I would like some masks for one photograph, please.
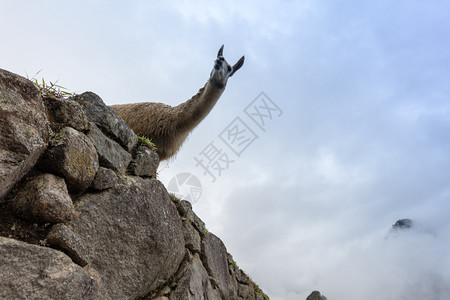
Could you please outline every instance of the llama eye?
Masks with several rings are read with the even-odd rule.
[[[229,73],[230,71],[231,73],[231,69],[232,70],[230,66],[229,65],[227,69]]]

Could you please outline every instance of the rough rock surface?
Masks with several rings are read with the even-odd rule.
[[[136,145],[137,138],[121,119],[94,94],[90,92],[69,99],[49,98],[43,99],[30,81],[0,69],[0,183],[3,188],[0,195],[0,299],[155,299],[162,300],[185,299],[268,299],[236,264],[219,238],[207,231],[204,223],[194,212],[189,202],[170,198],[164,186],[152,176],[158,164],[154,151]]]
[[[209,276],[207,272],[203,266],[200,258],[198,254],[194,254],[191,260],[182,277],[178,280],[178,284],[172,294],[170,299],[175,300],[184,300],[207,299],[213,300],[216,299],[222,299],[218,290],[213,288]]]
[[[0,237],[0,299],[101,299],[109,299],[108,295],[104,293],[96,280],[84,271],[81,267],[72,262],[69,257],[59,251],[26,243],[12,239]]]
[[[66,225],[62,223],[60,223],[53,226],[50,230],[46,237],[46,241],[52,246],[61,250],[62,250],[70,256],[74,262],[82,267],[86,266],[88,264],[87,259],[83,254],[87,253],[87,250],[81,239]]]
[[[322,294],[318,291],[313,291],[307,298],[306,300],[327,300],[327,298],[325,296],[321,295]]]
[[[0,187],[0,201],[11,189],[34,165],[46,148],[49,137],[45,107],[39,91],[32,82],[24,78],[4,70],[0,68]]]
[[[31,221],[46,223],[56,223],[65,222],[71,219],[74,214],[74,208],[65,183],[63,178],[50,174],[41,174],[31,179],[24,184],[21,190],[14,199],[10,201],[10,204],[16,214]]]
[[[124,175],[132,159],[132,155],[126,151],[117,143],[103,134],[97,126],[91,122],[90,129],[88,136],[92,139],[94,145],[97,150],[101,166],[115,170]]]
[[[94,189],[99,190],[103,190],[111,188],[114,186],[118,179],[118,178],[114,171],[100,166],[95,176],[91,186]]]
[[[129,171],[134,175],[139,176],[150,177],[155,175],[159,164],[159,156],[155,151],[151,151],[148,147],[144,145],[139,145],[134,152],[134,157],[129,166]]]
[[[85,109],[86,114],[90,121],[94,122],[104,133],[112,138],[122,145],[127,151],[131,152],[138,140],[137,136],[134,133],[121,118],[114,113],[113,109],[105,105],[102,99],[97,95],[91,92],[86,92],[72,98],[76,101]]]
[[[184,237],[186,244],[186,248],[190,250],[193,253],[197,253],[201,252],[201,238],[199,233],[194,227],[188,219],[184,219],[186,220],[183,220],[183,231]]]
[[[182,225],[175,206],[169,198],[165,189],[159,181],[148,179],[125,177],[115,187],[97,194],[89,194],[81,197],[76,201],[77,218],[69,225],[85,246],[89,244],[89,249],[85,255],[87,262],[98,271],[103,283],[115,299],[133,299],[139,296],[143,296],[157,287],[175,273],[184,256],[184,241],[182,231]],[[130,257],[129,253],[135,254]]]
[[[73,192],[81,193],[89,187],[93,180],[99,166],[97,151],[92,142],[89,138],[80,132],[70,127],[65,127],[51,139],[50,144],[52,146],[47,149],[40,163],[40,167],[42,170],[56,174],[65,178],[69,189]]]
[[[206,226],[204,222],[193,212],[191,203],[185,200],[182,200],[178,203],[177,208],[181,216],[189,221],[195,228],[198,232],[202,238],[206,236],[207,232]]]
[[[216,236],[214,234],[210,233],[203,239],[202,244],[202,253],[203,263],[206,269],[211,276],[215,279],[220,290],[222,292],[223,298],[227,299],[231,299],[236,289],[237,284],[236,279],[230,276],[227,254],[226,248],[222,241]]]
[[[73,128],[79,131],[83,132],[89,129],[89,122],[84,111],[79,103],[70,99],[62,99],[48,98],[44,98],[47,109],[49,119],[53,129],[56,133],[57,132],[64,127],[68,126]]]

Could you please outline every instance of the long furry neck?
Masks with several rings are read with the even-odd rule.
[[[191,131],[205,118],[215,105],[222,94],[225,88],[225,86],[218,84],[211,80],[208,80],[204,87],[201,88],[195,96],[183,103],[175,107],[177,118],[177,126],[179,130],[187,133]]]

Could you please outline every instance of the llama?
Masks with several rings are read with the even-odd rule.
[[[168,159],[178,152],[179,149],[191,131],[205,118],[215,105],[222,94],[226,86],[228,78],[232,76],[236,71],[242,67],[245,59],[243,55],[234,66],[229,65],[223,56],[223,44],[219,51],[209,78],[205,85],[190,99],[185,102],[173,107],[162,103],[155,103],[151,102],[116,105],[111,106],[114,110],[128,125],[138,136],[144,136],[150,138],[157,148],[157,152],[161,161]]]

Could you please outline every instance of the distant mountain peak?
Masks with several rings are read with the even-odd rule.
[[[410,219],[401,219],[397,221],[396,222],[392,227],[393,229],[398,230],[410,229],[413,225],[413,221]]]

